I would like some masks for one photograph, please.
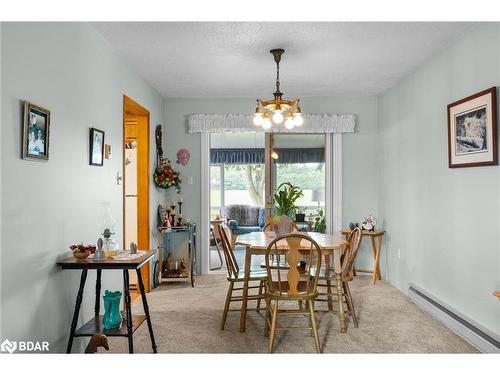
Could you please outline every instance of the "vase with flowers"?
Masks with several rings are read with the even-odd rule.
[[[302,189],[288,182],[284,182],[278,186],[277,192],[273,197],[273,203],[269,207],[274,209],[276,214],[271,220],[271,227],[278,236],[286,234],[291,232],[293,227],[293,218],[295,217],[296,201],[301,197],[303,197],[303,193]]]

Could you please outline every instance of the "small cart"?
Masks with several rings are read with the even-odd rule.
[[[193,288],[196,283],[196,224],[186,225],[166,228],[162,227],[158,228],[161,235],[161,243],[159,255],[159,275],[158,275],[160,282],[167,281],[175,281],[181,279],[189,279]],[[181,233],[187,234],[188,246],[188,257],[187,264],[184,264],[177,262],[177,267],[172,267],[173,264],[168,262],[168,258],[169,254],[177,257],[178,260],[183,258],[178,254],[183,250],[177,249],[172,249],[172,243],[173,237]]]

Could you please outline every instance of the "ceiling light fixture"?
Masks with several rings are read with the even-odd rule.
[[[276,90],[274,93],[274,99],[266,100],[257,99],[257,106],[253,121],[254,125],[261,126],[266,130],[270,129],[273,123],[278,125],[284,122],[285,128],[290,130],[296,126],[301,126],[303,123],[303,119],[299,103],[299,99],[287,100],[281,98],[283,94],[280,90],[279,69],[279,65],[284,49],[272,49],[270,52],[274,57],[276,64]]]

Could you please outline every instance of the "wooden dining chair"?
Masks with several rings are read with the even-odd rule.
[[[243,287],[234,288],[235,283],[244,283],[244,270],[240,269],[233,251],[230,240],[231,230],[225,225],[219,225],[218,228],[227,268],[227,279],[229,283],[221,324],[221,330],[224,330],[228,311],[241,311],[241,305],[239,309],[230,309],[230,304],[233,302],[243,302],[243,295],[233,296],[233,291],[242,291]],[[255,310],[259,311],[261,306],[261,302],[265,297],[264,293],[265,287],[265,282],[267,278],[267,271],[260,269],[251,269],[249,282],[259,281],[259,285],[249,286],[248,289],[254,289],[258,288],[258,293],[255,295],[248,295],[247,300],[257,300],[257,306]]]
[[[262,231],[266,233],[269,233],[274,232],[270,222],[266,223],[262,230]],[[291,233],[295,232],[299,232],[299,228],[293,221],[290,225],[290,231]],[[288,268],[288,265],[286,261],[286,258],[282,258],[282,261],[279,267],[286,268]],[[271,268],[277,268],[278,264],[274,258],[272,256],[271,261]],[[266,265],[264,261],[260,265],[261,268],[266,268]]]
[[[319,296],[326,296],[326,300],[321,297],[317,298],[317,301],[323,301],[328,302],[329,307],[333,305],[334,298],[338,296],[337,287],[338,289],[337,283],[340,278],[342,294],[342,303],[346,303],[348,314],[352,317],[353,323],[356,328],[359,326],[354,307],[351,291],[348,283],[353,280],[353,269],[355,260],[359,247],[361,241],[362,233],[360,228],[356,228],[350,232],[348,239],[348,243],[341,258],[341,271],[339,279],[336,275],[333,267],[324,267],[320,269],[318,286],[319,288]],[[316,270],[312,270],[312,274],[316,274]],[[325,287],[327,291],[323,291]]]
[[[272,353],[277,330],[298,329],[306,329],[311,330],[314,337],[317,352],[321,352],[317,323],[314,310],[314,299],[318,296],[317,287],[319,274],[311,275],[310,269],[321,269],[321,251],[319,245],[310,237],[304,234],[293,233],[275,238],[267,248],[265,258],[267,275],[266,290],[266,311],[265,332],[269,337],[269,353]],[[278,317],[281,316],[305,316],[309,318],[309,325],[301,327],[277,327]],[[306,309],[299,308],[295,310],[280,308],[286,301],[306,301]],[[279,264],[282,258],[286,257],[289,267],[286,269],[281,267],[273,268],[271,262],[273,256]]]

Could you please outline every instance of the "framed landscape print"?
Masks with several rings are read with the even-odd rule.
[[[103,166],[104,154],[104,131],[99,130],[94,128],[90,128],[90,144],[89,161],[90,165]]]
[[[28,160],[49,160],[49,146],[50,124],[50,111],[25,100],[24,105],[23,134],[22,151],[22,158]]]
[[[498,165],[497,140],[496,88],[497,87],[493,87],[448,105],[448,141],[449,163],[450,168],[494,165]]]

